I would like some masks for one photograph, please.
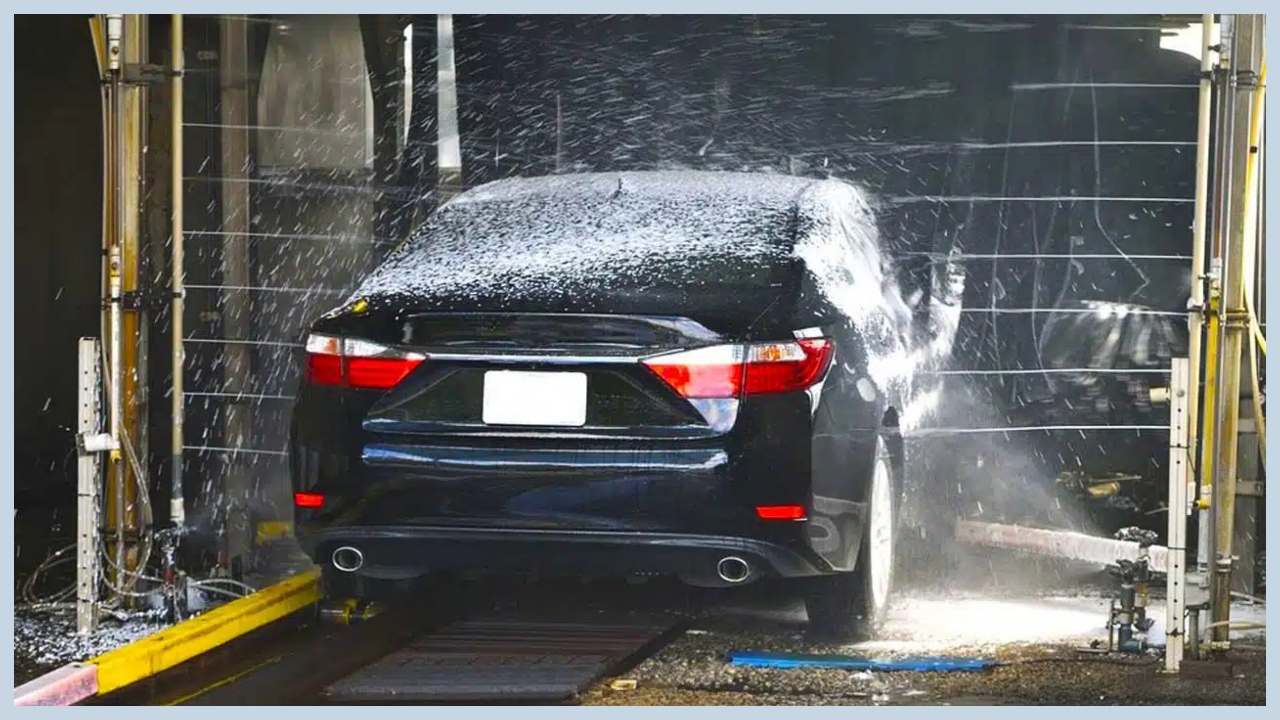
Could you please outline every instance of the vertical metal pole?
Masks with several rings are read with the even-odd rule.
[[[1217,510],[1213,502],[1213,482],[1216,475],[1219,432],[1218,394],[1220,389],[1221,360],[1221,293],[1222,253],[1230,217],[1228,200],[1232,178],[1233,156],[1229,150],[1234,127],[1232,120],[1235,95],[1221,73],[1217,73],[1215,87],[1217,112],[1215,120],[1216,144],[1217,149],[1213,171],[1212,249],[1210,257],[1205,341],[1206,345],[1202,409],[1202,429],[1200,435],[1200,496],[1201,518],[1198,548],[1202,587],[1208,590],[1213,574],[1213,559],[1216,555],[1215,517]],[[1237,25],[1237,15],[1223,14],[1221,20],[1219,68],[1226,72],[1232,64]]]
[[[170,113],[171,117],[171,201],[172,205],[171,312],[172,343],[171,348],[172,381],[171,390],[171,484],[170,521],[175,528],[185,525],[185,509],[183,483],[184,413],[184,279],[183,182],[184,168],[183,129],[184,120],[183,99],[184,46],[183,41],[184,22],[182,14],[173,14],[171,18],[171,52],[172,64]]]
[[[457,98],[452,15],[442,14],[437,18],[438,64],[438,154],[440,197],[440,205],[460,193],[462,188],[462,166]]]
[[[1266,287],[1265,280],[1266,258],[1266,184],[1265,163],[1258,160],[1258,194],[1256,202],[1258,203],[1258,235],[1257,248],[1258,254],[1256,262],[1254,293],[1254,310],[1257,322],[1261,325],[1265,325],[1266,319]],[[1265,126],[1260,131],[1259,143],[1257,158],[1265,158]]]
[[[141,497],[148,486],[145,467],[147,459],[146,386],[146,312],[144,303],[134,302],[121,307],[120,330],[122,340],[119,368],[122,454],[118,495],[124,498],[119,506],[124,523],[124,588],[130,590],[137,584],[138,564],[147,560],[139,555],[143,544],[140,536],[149,504],[149,498]],[[147,107],[148,90],[145,83],[128,82],[122,97],[124,109],[122,176],[123,235],[121,241],[121,298],[137,298],[142,287],[141,278],[142,238],[141,229]],[[125,68],[140,67],[148,58],[147,14],[127,14],[124,27],[124,48]]]
[[[110,453],[108,473],[111,490],[109,521],[114,527],[114,568],[112,574],[116,588],[124,585],[125,484],[121,447],[121,420],[123,415],[122,312],[122,271],[123,259],[125,162],[124,84],[122,80],[124,15],[107,15],[107,48],[111,90],[114,162],[112,177],[108,179],[112,186],[113,208],[113,229],[108,255],[108,359],[110,367],[108,375],[109,432],[116,446]]]
[[[1261,47],[1259,40],[1262,21],[1259,15],[1239,15],[1237,19],[1230,67],[1233,90],[1238,96],[1231,119],[1231,143],[1221,148],[1232,158],[1225,241],[1223,247],[1221,321],[1222,338],[1217,415],[1217,433],[1212,501],[1215,551],[1211,587],[1211,616],[1214,643],[1225,643],[1229,640],[1230,584],[1233,561],[1234,522],[1240,399],[1242,345],[1247,326],[1247,310],[1244,304],[1244,260],[1249,250],[1247,243],[1251,236],[1243,222],[1247,205],[1245,176],[1249,151],[1249,134]]]
[[[1196,157],[1195,201],[1193,221],[1192,274],[1191,298],[1189,304],[1189,338],[1188,359],[1196,381],[1189,387],[1188,434],[1193,446],[1189,449],[1194,477],[1199,477],[1208,470],[1197,450],[1200,425],[1199,421],[1201,380],[1204,376],[1202,343],[1204,331],[1205,293],[1205,265],[1210,165],[1210,141],[1212,98],[1213,40],[1214,16],[1206,13],[1201,19],[1202,26]],[[1208,560],[1206,539],[1209,533],[1208,513],[1200,512],[1197,516],[1200,531],[1197,552],[1198,568],[1202,579],[1207,577]]]
[[[1188,520],[1190,513],[1189,492],[1191,487],[1190,464],[1190,398],[1195,395],[1191,385],[1191,362],[1185,358],[1173,358],[1169,394],[1170,410],[1169,471],[1167,509],[1167,557],[1166,578],[1167,582],[1165,672],[1178,673],[1183,656],[1186,566],[1186,539]]]
[[[1248,396],[1247,404],[1242,397],[1236,456],[1236,483],[1246,482],[1253,486],[1259,479],[1259,460],[1265,457],[1265,420],[1261,408],[1260,385],[1263,379],[1258,376],[1257,344],[1253,337],[1253,325],[1256,308],[1252,299],[1254,295],[1257,251],[1260,238],[1261,200],[1259,189],[1263,167],[1259,160],[1263,155],[1261,129],[1265,119],[1266,58],[1262,54],[1248,133],[1250,152],[1246,162],[1244,187],[1245,207],[1242,231],[1246,234],[1242,259],[1242,301],[1246,310],[1246,328],[1242,333],[1242,352],[1248,358],[1241,370],[1242,396]],[[1232,590],[1249,595],[1256,595],[1258,535],[1258,499],[1253,492],[1238,492],[1235,500],[1233,552],[1234,562],[1231,584]]]
[[[99,529],[98,523],[100,470],[98,454],[81,450],[77,465],[78,494],[77,503],[77,580],[76,617],[77,633],[84,635],[96,633],[98,623]],[[100,433],[100,350],[97,338],[81,338],[79,342],[79,373],[78,432],[82,438]]]

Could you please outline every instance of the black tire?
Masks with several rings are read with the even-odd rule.
[[[868,488],[868,518],[864,525],[862,542],[853,571],[814,578],[808,582],[804,597],[811,633],[821,639],[839,642],[854,642],[873,638],[881,630],[891,605],[897,537],[899,483],[897,477],[899,469],[883,435],[878,441],[872,472],[882,465],[889,486],[885,494],[879,496],[872,487]],[[871,505],[878,497],[888,505],[890,531],[888,538],[889,557],[878,559],[888,564],[884,567],[887,589],[878,603],[872,590],[871,555],[873,551]]]

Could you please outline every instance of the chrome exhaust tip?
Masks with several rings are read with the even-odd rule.
[[[716,567],[718,577],[726,583],[737,584],[745,581],[751,576],[751,567],[747,561],[737,556],[727,556],[719,561]]]
[[[334,551],[331,558],[333,566],[340,571],[349,573],[358,571],[362,566],[364,561],[363,554],[356,548],[348,546],[343,546]]]

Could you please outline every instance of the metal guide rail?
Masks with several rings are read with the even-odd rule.
[[[15,705],[74,705],[129,687],[204,655],[237,639],[262,630],[315,605],[321,598],[318,571],[313,570],[290,578],[144,638],[81,663],[71,663],[15,688]]]

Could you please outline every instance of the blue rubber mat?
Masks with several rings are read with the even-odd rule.
[[[973,672],[985,670],[1000,665],[997,661],[978,659],[934,657],[887,660],[861,658],[852,656],[734,651],[729,653],[728,660],[732,665],[752,667],[788,669],[814,668],[860,670],[876,672]]]

